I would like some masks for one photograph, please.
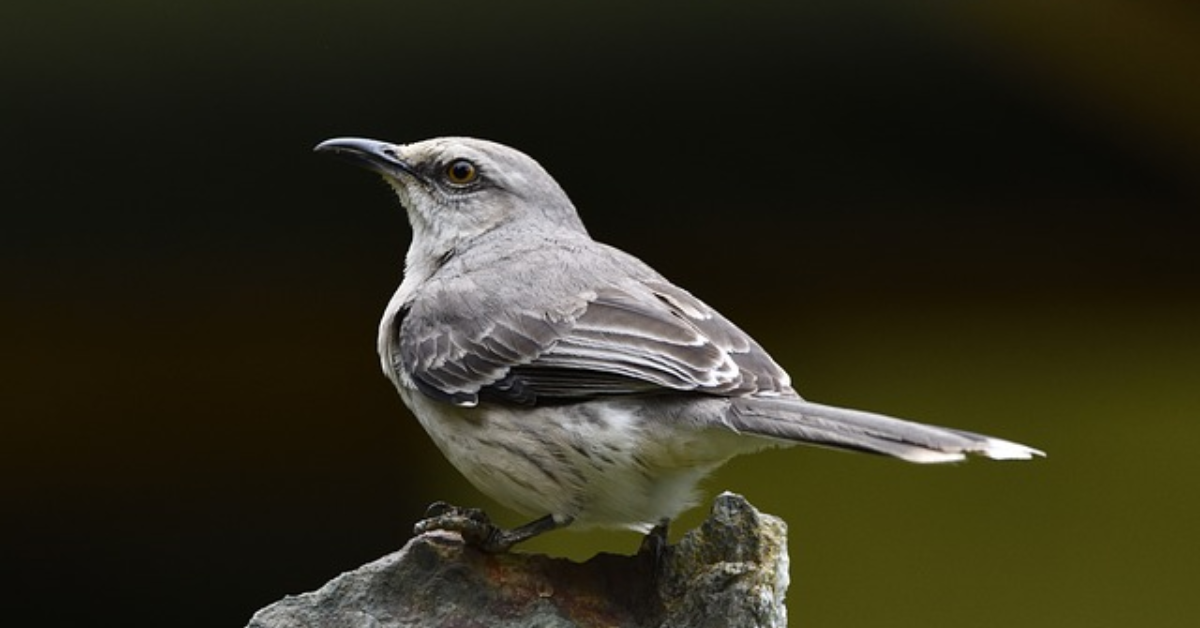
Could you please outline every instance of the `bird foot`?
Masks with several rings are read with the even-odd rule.
[[[486,513],[480,509],[459,507],[438,501],[429,506],[424,519],[415,524],[414,531],[418,535],[438,530],[459,533],[465,544],[489,553],[501,553],[509,550],[514,542],[507,531],[494,525]]]
[[[670,549],[668,540],[669,520],[663,520],[644,536],[638,551],[638,556],[649,562],[653,571],[657,572],[665,560]]]
[[[465,544],[487,553],[501,553],[509,551],[513,546],[549,531],[569,525],[573,521],[572,517],[564,515],[557,516],[548,515],[513,529],[504,529],[492,524],[488,516],[480,509],[456,507],[440,501],[431,505],[427,510],[426,518],[414,525],[414,532],[418,535],[437,530],[456,532],[463,538]]]

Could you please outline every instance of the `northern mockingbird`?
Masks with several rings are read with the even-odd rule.
[[[511,147],[477,139],[450,137],[402,145],[361,138],[330,139],[314,149],[343,156],[383,176],[406,210],[413,231],[402,283],[385,310],[378,332],[378,352],[386,375],[442,453],[476,488],[517,512],[542,518],[509,531],[492,526],[481,512],[435,504],[417,530],[452,529],[487,551],[501,551],[543,532],[568,525],[622,527],[650,533],[657,544],[665,542],[666,523],[697,502],[697,482],[735,455],[799,443],[888,455],[918,463],[952,462],[974,453],[996,459],[1028,459],[1043,452],[998,438],[808,402],[793,389],[788,374],[749,336],[722,315],[633,256],[591,239],[566,193],[536,161]]]

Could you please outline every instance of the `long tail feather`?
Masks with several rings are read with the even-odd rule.
[[[872,413],[824,405],[793,398],[771,398],[754,397],[734,400],[729,416],[730,425],[740,431],[764,436],[837,448],[865,451],[887,455],[918,463],[942,463],[962,460],[970,453],[994,459],[1026,459],[1045,455],[1042,451],[1013,442],[965,431],[923,424]]]

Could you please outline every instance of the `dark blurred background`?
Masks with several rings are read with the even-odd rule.
[[[430,500],[487,506],[506,525],[521,521],[476,493],[443,461],[379,372],[373,344],[378,317],[401,276],[408,226],[392,195],[376,178],[310,151],[321,139],[350,134],[406,142],[449,133],[480,136],[517,146],[539,159],[570,192],[595,237],[634,252],[747,328],[788,368],[807,397],[1005,436],[1048,450],[1046,461],[931,468],[807,448],[737,459],[708,482],[709,494],[734,489],[791,524],[794,626],[1194,626],[1200,618],[1196,440],[1200,439],[1200,218],[1200,8],[1173,0],[1060,0],[579,3],[539,2],[104,2],[7,0],[0,8],[0,330],[0,549],[4,618],[36,617],[39,625],[243,626],[255,609],[400,547]],[[633,552],[634,534],[559,532],[529,548],[583,559],[598,551]],[[678,534],[700,519],[701,508],[675,527]]]

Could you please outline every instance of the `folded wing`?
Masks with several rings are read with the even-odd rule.
[[[398,341],[400,364],[425,394],[462,405],[473,405],[481,399],[521,404],[562,403],[604,396],[673,391],[691,391],[723,396],[791,394],[789,378],[755,341],[714,310],[681,289],[661,281],[632,281],[586,292],[553,308],[488,309],[486,301],[473,306],[466,295],[442,294],[435,310],[402,321]],[[478,316],[462,315],[479,310]]]

